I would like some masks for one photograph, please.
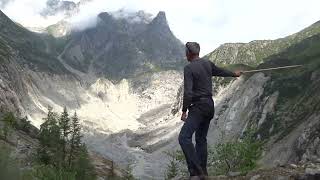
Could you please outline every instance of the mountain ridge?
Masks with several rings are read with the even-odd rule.
[[[302,41],[302,40],[312,36],[320,33],[320,21],[318,21],[298,32],[288,36],[274,40],[254,40],[247,43],[226,43],[220,46],[214,51],[204,56],[217,64],[222,65],[240,63],[245,64],[251,66],[256,66],[259,64],[264,62],[264,59],[273,54],[279,53],[292,45]]]

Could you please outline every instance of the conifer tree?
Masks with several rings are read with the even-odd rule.
[[[78,180],[87,180],[96,179],[94,168],[90,161],[90,157],[85,144],[81,142],[81,130],[80,121],[76,113],[74,115],[70,120],[66,107],[59,118],[59,116],[56,113],[52,112],[52,108],[49,108],[48,116],[44,118],[45,122],[41,125],[39,137],[40,145],[38,152],[38,159],[40,160],[40,164],[45,164],[55,175],[56,170],[63,170],[64,174],[61,174],[61,177],[66,177],[70,175]]]
[[[81,128],[78,116],[77,115],[75,111],[73,118],[72,116],[71,125],[71,134],[70,145],[69,160],[68,158],[69,167],[72,167],[72,161],[73,163],[76,157],[79,152],[82,145],[81,140],[82,136],[81,135]]]
[[[94,168],[95,167],[91,164],[89,154],[85,145],[83,143],[79,148],[77,154],[77,156],[75,162],[73,166],[74,166],[73,168],[76,173],[76,179],[79,180],[92,180],[96,179],[96,174]]]
[[[65,162],[67,155],[67,147],[69,139],[69,136],[71,132],[71,124],[68,112],[66,107],[64,107],[64,109],[59,119],[59,125],[61,136],[62,155],[63,162],[64,160]]]
[[[57,114],[53,112],[51,107],[49,107],[47,117],[43,119],[45,121],[42,125],[41,124],[39,137],[40,145],[39,153],[40,157],[40,161],[44,162],[46,164],[52,163],[57,166],[59,166],[62,161],[61,157],[61,150],[59,146],[61,144],[60,133],[60,128],[59,128],[57,120],[58,118]]]

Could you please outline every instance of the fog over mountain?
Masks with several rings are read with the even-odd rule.
[[[68,4],[76,4],[80,12],[69,20],[75,24],[78,29],[83,29],[86,27],[95,25],[97,15],[101,12],[114,12],[120,9],[130,12],[134,12],[142,10],[152,14],[154,16],[160,11],[165,11],[167,15],[170,26],[173,32],[182,42],[193,41],[198,41],[202,46],[201,54],[206,55],[223,43],[240,42],[248,42],[254,39],[277,39],[292,34],[317,21],[320,17],[317,8],[320,2],[316,0],[308,0],[307,4],[299,0],[290,0],[276,1],[278,0],[264,1],[247,0],[239,2],[232,0],[201,0],[196,2],[189,0],[184,3],[168,0],[158,1],[134,0],[120,0],[116,1],[108,0],[95,0],[91,1],[60,1]],[[6,7],[0,8],[15,21],[27,27],[39,27],[43,28],[56,23],[66,17],[70,12],[61,11],[52,16],[48,16],[44,17],[40,15],[48,8],[45,0],[11,0]]]

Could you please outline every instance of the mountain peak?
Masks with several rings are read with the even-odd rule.
[[[159,11],[159,14],[158,12],[157,17],[161,18],[166,20],[166,15],[164,11]]]
[[[10,25],[15,24],[9,17],[0,10],[0,31],[9,27]]]
[[[103,12],[98,15],[98,16],[102,21],[107,22],[111,21],[113,18],[113,16],[107,12]]]
[[[149,24],[152,20],[152,14],[146,13],[145,11],[141,10],[136,12],[128,11],[124,9],[120,9],[120,10],[111,13],[111,14],[114,18],[119,19],[124,19],[128,21],[126,22],[133,23],[142,23]]]
[[[160,11],[157,15],[153,20],[151,23],[154,24],[168,26],[168,24],[165,12],[164,11]]]
[[[6,19],[7,17],[0,9],[0,15],[1,19],[5,17]]]

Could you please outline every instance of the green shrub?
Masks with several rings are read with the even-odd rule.
[[[167,167],[165,173],[165,179],[168,180],[178,177],[183,177],[188,175],[188,172],[184,155],[182,151],[181,150],[177,150],[175,151],[166,151],[165,153],[169,158],[169,162],[167,165]]]
[[[179,167],[175,152],[167,152],[166,154],[169,156],[170,160],[168,165],[167,166],[166,174],[165,175],[165,179],[168,180],[169,180],[177,176],[178,176],[179,168]]]
[[[228,142],[219,144],[214,148],[209,148],[209,158],[208,162],[209,166],[209,173],[213,175],[221,175],[226,174],[229,172],[240,172],[244,174],[253,169],[257,167],[256,161],[260,158],[262,150],[262,142],[255,139],[252,132],[248,131],[244,138],[233,142]]]
[[[128,164],[126,168],[126,170],[125,174],[123,178],[125,180],[135,180],[135,179],[132,173],[132,169],[131,164]]]
[[[37,180],[76,180],[75,173],[73,172],[68,171],[63,168],[57,168],[53,166],[49,165],[39,165],[33,169],[32,173],[31,173],[33,178]]]
[[[9,155],[11,155],[11,151],[9,147],[5,145],[1,145],[0,143],[0,179],[3,180],[9,180],[14,179],[12,180],[17,180],[21,179],[22,175],[15,160]]]
[[[17,122],[15,117],[13,113],[11,112],[9,112],[4,115],[4,116],[1,120],[3,123],[3,125],[1,129],[0,128],[1,132],[1,135],[6,141],[8,137],[11,133],[13,128],[14,128],[17,126]]]

